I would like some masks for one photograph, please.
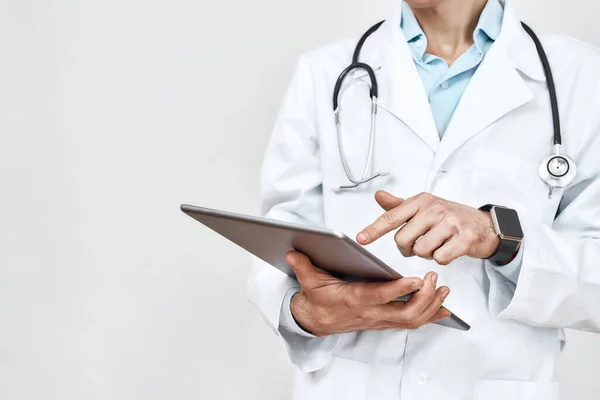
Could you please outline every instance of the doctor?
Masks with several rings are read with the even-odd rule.
[[[563,327],[600,332],[600,73],[600,53],[595,48],[564,36],[547,36],[541,41],[554,79],[545,70],[534,34],[522,26],[509,0],[406,0],[386,22],[368,32],[361,48],[358,38],[346,39],[302,55],[281,109],[267,151],[262,174],[263,210],[269,218],[328,227],[346,232],[407,278],[380,284],[346,283],[327,275],[300,253],[287,254],[299,280],[292,279],[257,260],[248,281],[248,295],[283,341],[296,371],[295,399],[558,400],[559,392],[555,368],[564,343]],[[472,325],[467,333],[431,323],[448,316],[442,304]],[[418,290],[408,303],[389,303],[393,298]],[[361,67],[346,71],[356,49]],[[551,104],[553,82],[556,86],[557,105]]]

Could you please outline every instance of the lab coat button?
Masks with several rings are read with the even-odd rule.
[[[421,48],[423,46],[424,42],[422,39],[418,39],[415,43],[415,44],[417,48]]]
[[[419,373],[417,377],[417,383],[420,385],[424,385],[427,381],[428,378],[426,374],[422,373]]]
[[[444,89],[448,89],[449,87],[449,83],[446,81],[444,81],[441,85],[442,88]]]

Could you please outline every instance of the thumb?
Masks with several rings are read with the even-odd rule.
[[[386,304],[398,298],[412,293],[419,290],[423,287],[423,283],[422,279],[416,278],[403,278],[392,281],[364,283],[362,282],[354,282],[347,286],[353,288],[351,292],[358,304],[367,305],[375,305]]]
[[[304,289],[309,289],[321,286],[322,281],[328,279],[333,277],[325,271],[313,265],[310,259],[305,255],[296,251],[291,251],[286,254],[286,260],[296,275],[296,278],[300,284]]]
[[[312,264],[307,256],[299,252],[295,251],[291,251],[286,254],[286,260],[290,266],[297,275],[302,275],[310,272],[313,268]]]
[[[375,193],[375,199],[380,206],[386,211],[388,211],[400,205],[404,202],[404,199],[397,197],[384,190],[380,190]]]

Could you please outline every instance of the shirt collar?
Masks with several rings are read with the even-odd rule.
[[[480,48],[487,39],[495,41],[500,34],[502,26],[504,9],[499,0],[488,0],[481,14],[480,18],[473,34],[474,40],[477,47]],[[402,7],[402,11],[401,28],[408,43],[412,42],[417,39],[426,37],[408,3],[403,2]],[[424,45],[423,52],[425,51]]]
[[[401,28],[408,43],[419,37],[424,36],[424,33],[421,28],[417,20],[408,3],[403,2],[402,7],[402,11]]]
[[[501,31],[503,20],[504,9],[498,0],[489,0],[483,10],[474,33],[474,38],[476,45],[480,46],[482,43],[477,43],[478,37],[482,34],[487,35],[487,38],[493,41],[497,39]]]

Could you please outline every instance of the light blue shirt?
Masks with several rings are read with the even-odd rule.
[[[489,0],[481,13],[479,21],[473,33],[474,44],[450,66],[440,57],[425,53],[427,46],[427,39],[415,16],[407,3],[403,3],[401,26],[411,51],[429,100],[434,118],[441,138],[446,130],[465,90],[487,52],[498,37],[501,30],[504,11],[502,6],[498,0]]]

